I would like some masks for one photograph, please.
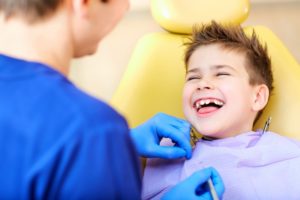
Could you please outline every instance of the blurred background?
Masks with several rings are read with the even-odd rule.
[[[105,101],[109,102],[120,81],[128,63],[133,50],[139,38],[148,33],[155,32],[164,32],[152,18],[149,5],[151,0],[130,0],[131,4],[130,10],[109,36],[108,36],[100,43],[98,51],[95,55],[73,60],[71,71],[69,78],[80,88],[92,95]],[[286,46],[294,57],[300,64],[300,0],[250,0],[250,9],[249,16],[242,26],[255,25],[264,25],[273,31],[281,40]]]

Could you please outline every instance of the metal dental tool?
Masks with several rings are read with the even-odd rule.
[[[262,135],[267,131],[268,131],[272,118],[270,117],[268,117],[267,121],[265,123],[263,130],[261,134]]]
[[[213,182],[212,184],[212,180],[210,177],[207,182],[210,190],[211,195],[213,200],[219,200],[218,196],[214,187]]]

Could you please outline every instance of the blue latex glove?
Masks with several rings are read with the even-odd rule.
[[[168,115],[161,113],[159,113],[141,125],[135,128],[131,129],[131,136],[133,140],[137,150],[140,156],[147,157],[155,157],[167,159],[181,158],[182,157],[191,158],[192,148],[190,144],[190,131],[191,125],[184,120]],[[169,138],[177,145],[168,147],[164,146],[160,146],[159,144],[162,138]]]
[[[207,182],[209,178],[211,178],[217,194],[220,200],[225,190],[223,182],[220,176],[216,170],[214,168],[210,167],[196,172],[194,173],[189,177],[175,186],[162,197],[162,200],[183,200],[181,199],[190,200],[212,200],[212,198]]]

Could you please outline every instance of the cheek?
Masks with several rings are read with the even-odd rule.
[[[243,82],[239,79],[234,79],[232,80],[218,83],[218,88],[224,95],[228,97],[228,98],[233,97],[237,98],[244,94],[247,89],[247,88],[244,82]]]
[[[191,100],[192,95],[193,91],[192,87],[188,85],[185,85],[183,89],[183,97],[182,95],[183,99],[183,106],[184,106],[190,102]]]
[[[187,118],[191,115],[189,114],[191,111],[191,105],[190,107],[192,100],[193,88],[189,86],[185,85],[183,89],[183,94],[182,98],[183,110],[185,117]]]
[[[221,90],[224,95],[226,99],[226,102],[231,105],[235,105],[233,106],[238,109],[247,108],[250,106],[251,98],[251,92],[249,89],[249,88],[237,83],[238,84],[232,85],[226,85],[224,84],[221,89]]]
[[[124,2],[120,2],[120,0],[119,0],[115,3],[118,5],[115,5],[114,10],[113,9],[110,15],[111,23],[112,27],[116,26],[121,20],[127,11],[129,6],[129,5],[128,1]]]

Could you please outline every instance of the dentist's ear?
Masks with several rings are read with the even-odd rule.
[[[267,105],[269,97],[269,91],[268,87],[264,84],[260,84],[260,85],[255,86],[254,91],[254,95],[252,107],[253,111],[259,111],[261,110]]]

